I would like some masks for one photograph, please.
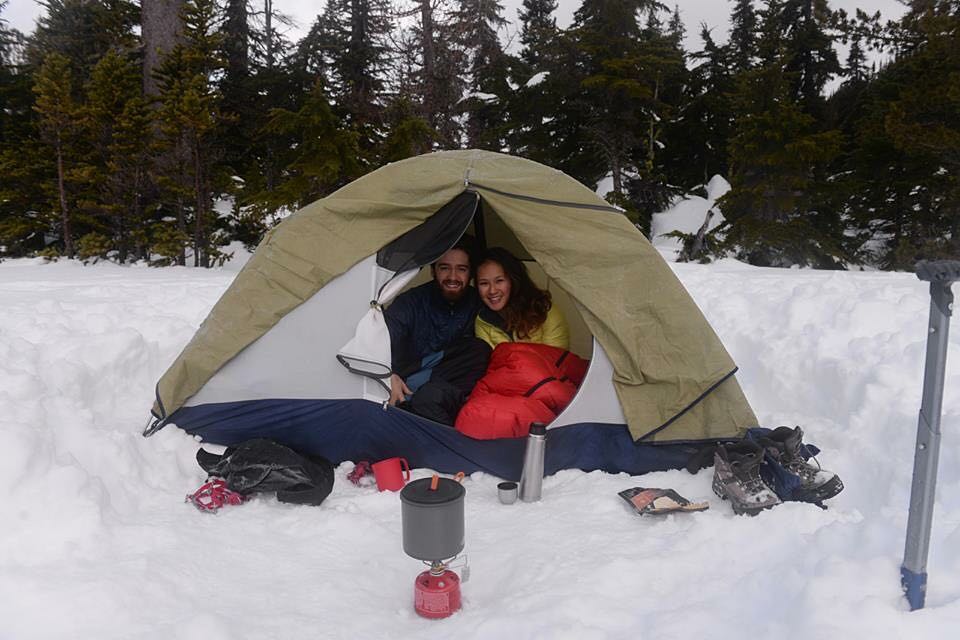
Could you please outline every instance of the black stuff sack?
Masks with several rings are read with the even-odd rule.
[[[229,489],[245,496],[255,493],[276,493],[279,502],[308,505],[319,505],[331,493],[334,482],[334,468],[330,461],[320,456],[305,456],[283,445],[268,439],[252,439],[227,448],[222,455],[213,454],[201,448],[197,453],[197,462],[211,476],[222,478],[226,482]]]

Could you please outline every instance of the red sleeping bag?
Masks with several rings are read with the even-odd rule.
[[[476,386],[458,415],[455,426],[460,432],[477,439],[489,439],[526,436],[531,422],[549,423],[565,408],[575,394],[586,373],[588,362],[572,353],[556,347],[535,343],[502,343],[493,350],[486,374]]]

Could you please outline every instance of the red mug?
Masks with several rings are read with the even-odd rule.
[[[377,462],[372,465],[373,472],[379,491],[397,491],[403,488],[406,482],[410,480],[410,469],[408,461],[404,458],[398,457],[393,457]]]

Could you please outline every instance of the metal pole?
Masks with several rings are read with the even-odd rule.
[[[933,513],[941,434],[940,425],[950,318],[952,314],[953,298],[951,284],[960,278],[960,261],[938,261],[934,262],[922,262],[917,265],[917,275],[921,280],[930,282],[931,302],[922,399],[918,423],[909,514],[903,563],[901,569],[901,583],[912,611],[924,607],[927,577],[927,561]]]

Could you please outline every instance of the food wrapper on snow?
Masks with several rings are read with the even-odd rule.
[[[709,502],[692,502],[670,489],[634,487],[619,492],[618,495],[631,505],[638,515],[662,515],[678,511],[692,512],[705,510],[709,508]]]

